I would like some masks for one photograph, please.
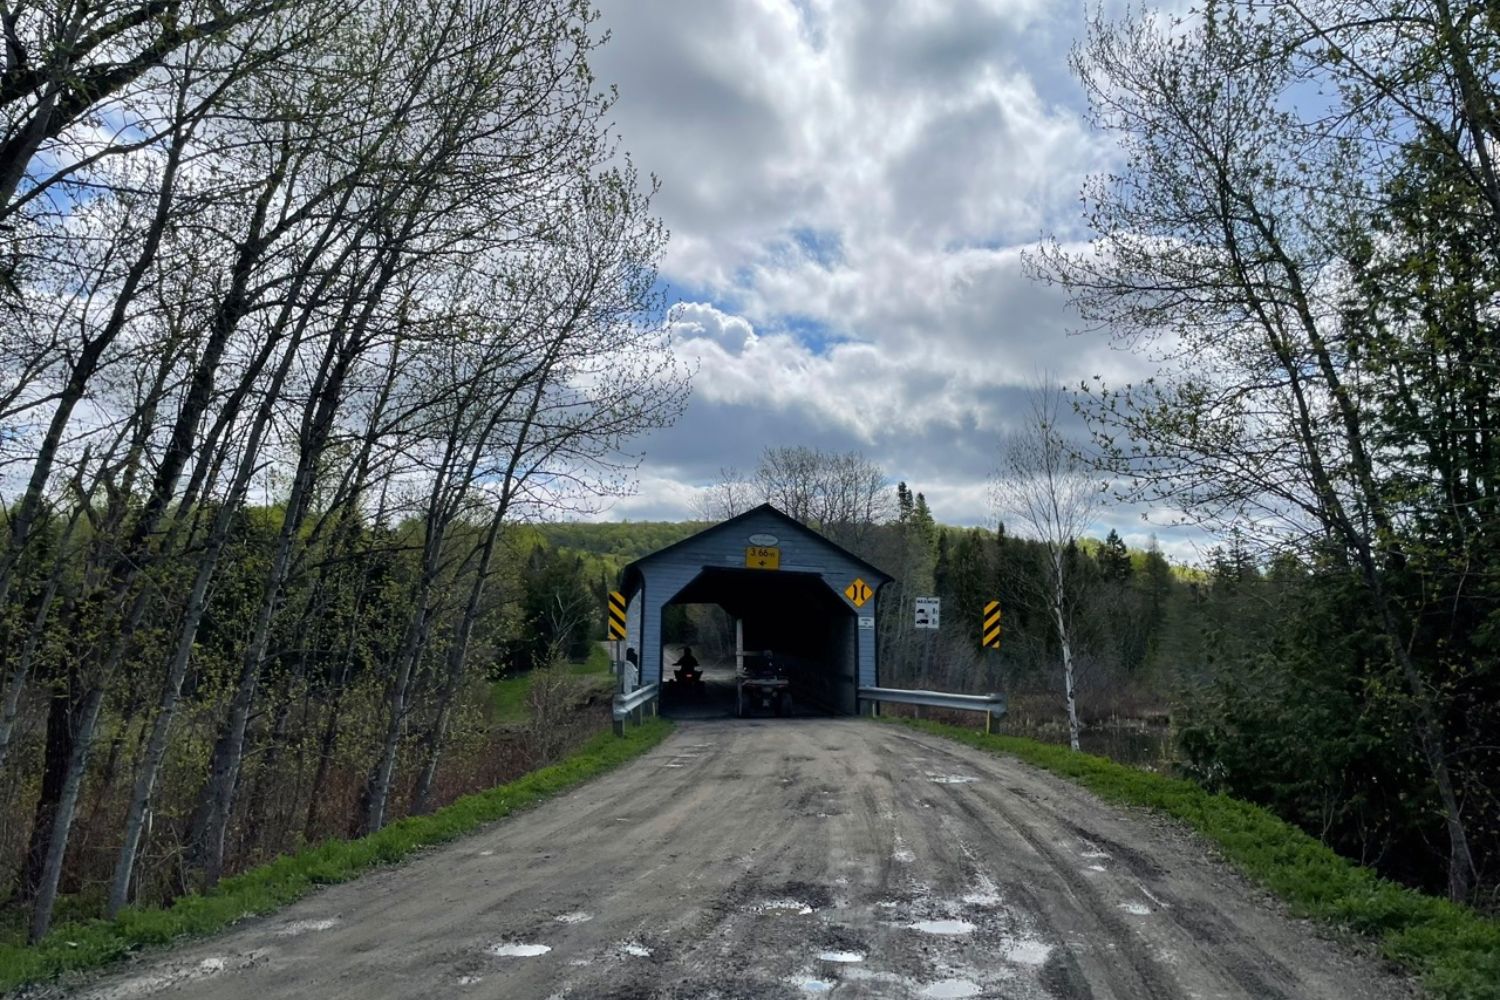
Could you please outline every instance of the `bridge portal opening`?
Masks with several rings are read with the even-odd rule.
[[[813,715],[854,714],[857,710],[858,664],[857,615],[816,573],[707,567],[663,607],[663,665],[662,710],[665,715],[688,718],[720,717],[739,713]],[[752,681],[747,687],[744,707],[741,702],[741,675],[769,674],[786,679],[789,704],[772,698],[775,689]],[[700,680],[676,666],[688,645],[699,662]],[[723,612],[704,614],[705,606]]]

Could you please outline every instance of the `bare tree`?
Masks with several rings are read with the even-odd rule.
[[[66,3],[0,9],[0,304],[20,321],[0,324],[0,469],[17,489],[0,507],[0,777],[36,796],[19,898],[33,901],[31,938],[43,937],[74,872],[96,882],[100,838],[119,834],[106,912],[145,894],[213,882],[234,861],[285,834],[295,810],[312,837],[335,758],[347,750],[373,777],[359,818],[371,829],[385,823],[412,721],[423,721],[416,808],[427,806],[510,519],[591,506],[632,489],[631,438],[680,414],[687,384],[659,331],[654,269],[666,235],[649,211],[651,195],[609,135],[609,94],[597,87],[586,61],[601,39],[584,0],[388,0],[367,4],[203,1]],[[379,713],[381,736],[362,747],[340,746],[341,721],[354,706]],[[181,758],[183,714],[212,734],[205,768]],[[163,837],[187,843],[187,866],[148,864]],[[192,809],[186,823],[152,821],[161,796]],[[309,804],[301,809],[303,746],[311,748]]]
[[[1448,354],[1448,343],[1467,351],[1494,340],[1476,319],[1494,308],[1468,274],[1445,291],[1420,268],[1431,266],[1428,249],[1360,286],[1358,276],[1385,254],[1408,252],[1457,230],[1449,248],[1494,247],[1497,205],[1493,73],[1486,92],[1475,66],[1493,58],[1494,11],[1470,4],[1460,24],[1446,0],[1422,1],[1393,12],[1387,4],[1300,2],[1211,5],[1168,26],[1147,18],[1095,19],[1073,62],[1089,96],[1093,121],[1121,141],[1124,169],[1091,180],[1083,195],[1094,240],[1086,249],[1049,245],[1037,261],[1038,276],[1068,288],[1083,319],[1158,362],[1156,375],[1136,386],[1096,385],[1089,407],[1106,460],[1134,496],[1172,504],[1211,526],[1253,524],[1270,543],[1306,553],[1336,547],[1364,586],[1395,666],[1407,687],[1417,739],[1442,809],[1449,845],[1449,896],[1465,900],[1476,872],[1448,743],[1443,690],[1419,654],[1420,613],[1399,589],[1424,555],[1409,527],[1438,515],[1452,536],[1428,551],[1459,549],[1455,589],[1441,600],[1462,601],[1483,527],[1470,513],[1484,508],[1492,458],[1464,458],[1476,475],[1453,473],[1431,493],[1411,486],[1434,478],[1418,456],[1451,455],[1454,441],[1479,441],[1470,415],[1448,425],[1420,395],[1427,383],[1484,413],[1489,362]],[[1425,275],[1416,294],[1383,295],[1381,289],[1419,271]],[[1299,95],[1326,93],[1329,106],[1310,110]],[[1476,486],[1473,500],[1449,501]],[[1404,235],[1390,221],[1404,215]]]
[[[1071,747],[1079,750],[1080,725],[1076,706],[1077,634],[1075,618],[1081,604],[1076,570],[1077,546],[1098,511],[1103,494],[1091,467],[1059,424],[1066,407],[1066,393],[1057,385],[1044,383],[1032,387],[1021,425],[1004,440],[999,470],[992,481],[992,509],[1009,524],[1019,526],[1043,545],[1045,558],[1041,598],[1054,628],[1060,654]]]
[[[702,488],[694,499],[694,510],[701,519],[707,521],[720,521],[729,519],[750,509],[760,502],[756,484],[746,479],[737,469],[726,467],[720,469],[716,481]]]
[[[759,497],[796,519],[818,529],[840,544],[856,547],[864,541],[870,529],[888,518],[892,511],[891,492],[885,474],[879,466],[858,452],[834,453],[803,446],[768,447],[762,454],[753,482]]]

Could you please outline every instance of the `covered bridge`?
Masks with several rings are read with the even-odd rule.
[[[878,648],[875,618],[880,590],[892,577],[767,503],[633,562],[624,568],[621,589],[627,600],[627,645],[638,651],[642,684],[659,683],[664,677],[663,611],[673,604],[714,604],[736,619],[743,651],[770,650],[799,664],[799,698],[837,714],[859,714],[858,689],[878,687]]]

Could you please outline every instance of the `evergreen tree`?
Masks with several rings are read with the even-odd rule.
[[[1116,530],[1111,529],[1099,550],[1098,559],[1102,580],[1111,583],[1122,583],[1128,581],[1132,574],[1132,561],[1128,550]]]

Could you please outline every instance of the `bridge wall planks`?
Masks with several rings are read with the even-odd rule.
[[[876,628],[857,628],[859,618],[875,618],[879,589],[890,577],[767,504],[638,560],[627,568],[625,588],[630,601],[630,640],[641,653],[642,683],[661,682],[665,672],[661,612],[707,568],[744,569],[752,536],[775,535],[780,551],[780,570],[753,570],[773,578],[778,573],[816,574],[846,609],[855,627],[856,667],[859,687],[878,687],[879,674]],[[876,594],[858,608],[843,592],[856,579],[863,579]]]

